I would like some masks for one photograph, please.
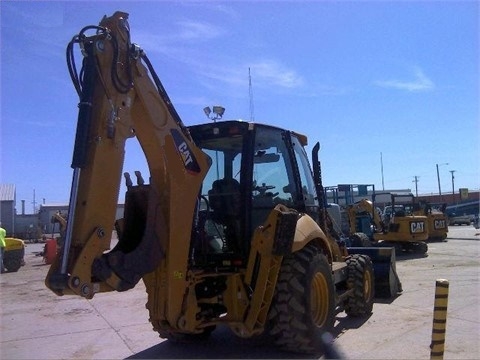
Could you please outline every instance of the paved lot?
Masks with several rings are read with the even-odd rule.
[[[44,287],[44,279],[49,267],[35,253],[43,249],[43,244],[27,244],[26,265],[16,273],[9,273],[0,275],[0,359],[62,359],[180,358],[298,358],[297,354],[285,353],[274,350],[260,340],[245,340],[237,338],[226,328],[217,329],[207,343],[188,345],[176,345],[161,339],[151,329],[145,307],[146,297],[143,285],[124,293],[97,294],[91,301],[75,297],[58,297]],[[429,243],[428,257],[397,258],[397,269],[405,292],[389,303],[376,302],[371,317],[361,320],[352,320],[339,313],[334,334],[335,344],[347,359],[430,359],[430,346],[432,330],[435,283],[437,279],[447,279],[450,285],[444,359],[480,359],[480,353],[480,233],[471,226],[451,227],[447,242]]]

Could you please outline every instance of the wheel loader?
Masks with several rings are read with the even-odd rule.
[[[69,70],[80,99],[76,135],[72,162],[73,174],[64,243],[45,279],[46,286],[58,295],[77,295],[90,300],[98,292],[130,290],[142,279],[148,295],[147,307],[151,324],[161,337],[175,341],[206,339],[217,326],[226,324],[236,335],[246,338],[264,334],[277,346],[285,350],[313,354],[323,353],[325,346],[321,336],[332,329],[337,311],[345,311],[350,317],[367,316],[371,313],[377,283],[391,291],[395,262],[392,248],[371,248],[368,254],[349,253],[340,239],[335,236],[325,208],[317,143],[312,152],[313,171],[305,150],[307,136],[269,125],[238,121],[222,121],[186,127],[180,118],[145,53],[139,46],[131,43],[127,13],[118,12],[103,18],[98,26],[86,26],[67,46]],[[138,140],[145,154],[149,169],[148,181],[137,170],[133,176],[123,170],[125,141],[133,136]],[[126,184],[124,218],[114,221],[122,176]],[[73,49],[78,43],[83,53],[82,70],[77,74]],[[115,227],[119,242],[112,248],[111,234]]]

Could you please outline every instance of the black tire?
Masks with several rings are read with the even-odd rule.
[[[395,254],[398,256],[402,255],[405,250],[407,250],[406,246],[408,246],[408,243],[401,242],[397,241],[382,241],[379,243],[379,247],[393,247],[395,250]]]
[[[424,254],[428,252],[428,244],[424,242],[420,242],[418,243],[417,243],[414,250],[415,252],[420,254]]]
[[[346,300],[345,307],[345,311],[348,316],[357,317],[370,315],[373,309],[374,295],[374,273],[372,261],[369,256],[358,254],[354,254],[349,258],[347,260],[348,278],[347,283],[349,289],[354,289],[352,295]]]
[[[364,233],[353,233],[350,238],[352,248],[353,247],[371,247],[372,243],[368,236]]]
[[[406,252],[410,252],[416,254],[424,254],[428,252],[428,247],[427,243],[423,242],[408,242],[403,245]]]
[[[15,257],[13,257],[11,258],[6,259],[3,261],[4,265],[4,266],[8,272],[17,272],[20,268],[22,265],[22,259]]]
[[[294,253],[284,257],[278,279],[272,304],[269,310],[267,331],[277,346],[284,350],[317,355],[324,351],[321,338],[324,333],[332,330],[335,318],[335,290],[330,265],[325,255],[321,254],[315,245],[307,245],[306,247]]]

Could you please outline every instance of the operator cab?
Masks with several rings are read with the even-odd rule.
[[[212,163],[202,185],[199,197],[198,212],[191,252],[191,259],[197,264],[211,263],[213,267],[221,263],[230,266],[233,262],[239,265],[246,262],[254,229],[263,223],[271,211],[278,203],[308,214],[318,221],[318,200],[304,147],[307,138],[295,133],[271,126],[240,121],[224,121],[213,123],[191,126],[189,130],[196,145],[210,157]]]

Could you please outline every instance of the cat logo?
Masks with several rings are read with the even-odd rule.
[[[415,222],[410,222],[410,231],[412,234],[417,233],[423,233],[424,231],[424,222],[422,221],[413,221]]]
[[[186,142],[182,142],[178,147],[178,149],[181,155],[185,165],[187,168],[193,161],[192,156]]]
[[[443,229],[447,227],[446,225],[446,221],[443,219],[438,219],[434,221],[434,229]]]
[[[171,133],[176,146],[177,151],[181,158],[183,162],[185,169],[191,174],[197,174],[201,171],[198,163],[191,149],[190,149],[181,133],[176,129],[171,129]]]

